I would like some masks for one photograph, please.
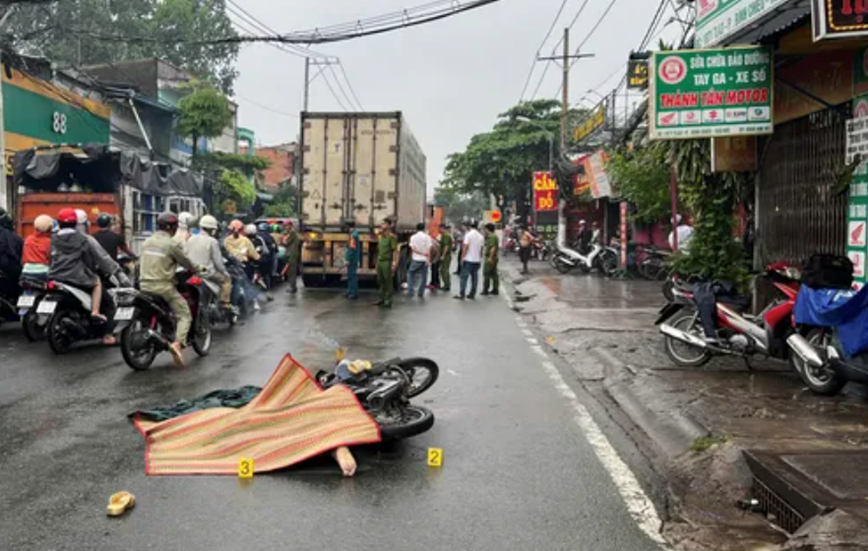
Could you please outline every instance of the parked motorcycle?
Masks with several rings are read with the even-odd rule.
[[[573,249],[556,245],[550,258],[550,263],[559,273],[566,274],[576,268],[580,269],[583,273],[588,273],[593,269],[598,269],[603,272],[600,256],[603,250],[602,246],[596,245],[592,245],[590,251],[584,255]]]
[[[101,323],[94,320],[91,315],[92,307],[91,293],[68,284],[50,280],[46,284],[46,293],[36,306],[37,323],[45,322],[49,346],[55,354],[65,354],[77,344],[101,339],[113,333],[114,325],[111,320],[116,308],[115,296],[117,288],[109,288],[102,301],[102,312],[109,320]]]
[[[701,323],[699,310],[693,292],[690,287],[673,277],[673,285],[666,287],[673,298],[663,307],[655,324],[664,335],[665,351],[675,364],[682,367],[699,367],[705,364],[714,356],[728,355],[741,356],[747,361],[752,355],[788,359],[790,355],[787,340],[794,332],[793,311],[800,286],[798,270],[786,264],[772,264],[762,275],[771,281],[782,297],[771,302],[759,315],[753,316],[743,312],[747,305],[718,300],[715,306],[717,328],[714,340],[707,338]]]
[[[669,276],[669,271],[667,267],[667,262],[672,253],[672,250],[655,247],[648,245],[641,245],[637,247],[635,259],[635,266],[641,277],[653,281],[665,281]]]
[[[42,299],[47,291],[46,282],[36,279],[23,276],[20,281],[22,292],[17,301],[18,315],[21,321],[24,334],[29,341],[34,342],[45,336],[50,315],[44,314],[39,314],[37,310]]]
[[[334,375],[320,371],[315,377],[325,389],[338,384],[343,384],[352,390],[364,408],[380,426],[383,439],[395,439],[411,437],[429,430],[434,425],[434,414],[426,408],[410,404],[410,399],[421,394],[433,386],[439,376],[439,368],[434,361],[426,358],[393,359],[374,363],[367,369],[359,370],[356,374],[347,368],[347,362],[339,364]]]
[[[168,350],[175,337],[177,326],[177,318],[168,303],[160,296],[143,291],[131,289],[119,292],[117,296],[118,307],[114,318],[121,335],[121,349],[124,360],[133,370],[146,370],[152,365],[157,355]],[[192,323],[186,345],[191,345],[199,356],[206,356],[210,351],[212,340],[211,327],[208,312],[209,291],[201,277],[187,272],[179,272],[177,284],[180,293],[188,303],[192,316]]]

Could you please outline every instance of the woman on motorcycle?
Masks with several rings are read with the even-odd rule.
[[[44,214],[37,217],[34,222],[35,233],[28,236],[24,243],[22,259],[23,266],[21,279],[30,279],[45,282],[50,268],[51,248],[51,233],[54,222],[50,216]]]

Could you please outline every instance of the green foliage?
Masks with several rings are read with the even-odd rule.
[[[434,204],[444,208],[444,219],[454,224],[459,223],[465,219],[481,219],[485,210],[487,210],[490,204],[483,193],[477,192],[469,194],[464,193],[453,187],[441,186],[435,189],[434,196]]]
[[[17,11],[11,16],[4,31],[13,37],[15,49],[27,54],[41,54],[58,64],[77,67],[146,58],[161,58],[210,82],[229,94],[238,72],[233,68],[240,48],[238,44],[206,44],[167,42],[176,39],[226,38],[238,36],[225,10],[225,0],[63,0],[47,2],[19,3]],[[154,38],[153,42],[119,42],[98,36],[117,35]]]
[[[193,155],[197,156],[197,147],[199,138],[213,138],[221,135],[226,127],[231,125],[232,119],[232,113],[227,99],[223,93],[213,87],[197,83],[189,94],[182,98],[178,106],[181,113],[176,126],[176,130],[179,135],[192,138],[193,144]]]
[[[215,191],[221,196],[236,201],[238,208],[242,209],[252,205],[256,199],[256,187],[244,174],[237,170],[223,170],[215,187]]]
[[[652,224],[666,217],[671,212],[670,181],[670,170],[666,159],[667,149],[658,143],[630,152],[626,151],[614,153],[610,158],[607,170],[615,182],[622,196],[635,206],[636,211],[632,218],[639,223]]]
[[[214,152],[212,153],[203,153],[196,156],[193,160],[193,167],[199,170],[208,170],[218,168],[232,170],[238,170],[246,175],[251,176],[258,172],[266,169],[271,166],[271,162],[267,159],[260,157],[241,154],[226,153],[220,152]]]
[[[694,217],[694,234],[690,244],[690,254],[677,256],[674,260],[674,267],[679,273],[696,276],[710,280],[716,279],[733,281],[743,286],[748,280],[742,244],[734,238],[735,219],[734,213],[745,182],[744,175],[733,173],[712,173],[710,167],[710,140],[681,140],[667,142],[670,160],[676,163],[680,201]]]
[[[549,164],[549,137],[553,136],[556,149],[559,132],[560,103],[552,100],[537,100],[530,102],[524,102],[499,115],[492,131],[473,136],[464,151],[450,155],[446,166],[444,184],[459,194],[470,195],[480,192],[486,197],[494,194],[521,201],[528,198],[533,171],[546,170]]]
[[[286,185],[274,196],[274,200],[269,204],[265,206],[264,215],[270,217],[293,217],[297,215],[297,203],[298,191],[296,187],[291,185]]]

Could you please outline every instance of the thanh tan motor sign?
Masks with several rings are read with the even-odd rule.
[[[772,54],[765,47],[737,47],[724,49],[667,51],[653,52],[651,62],[649,127],[651,139],[685,139],[770,134],[773,130],[772,117],[773,83]]]

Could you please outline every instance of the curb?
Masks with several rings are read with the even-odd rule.
[[[711,432],[690,415],[671,409],[665,410],[655,409],[637,389],[634,381],[636,373],[606,350],[597,348],[590,351],[605,365],[605,378],[602,386],[607,394],[637,427],[641,429],[657,449],[667,458],[673,459],[687,452],[698,438],[707,437]]]

